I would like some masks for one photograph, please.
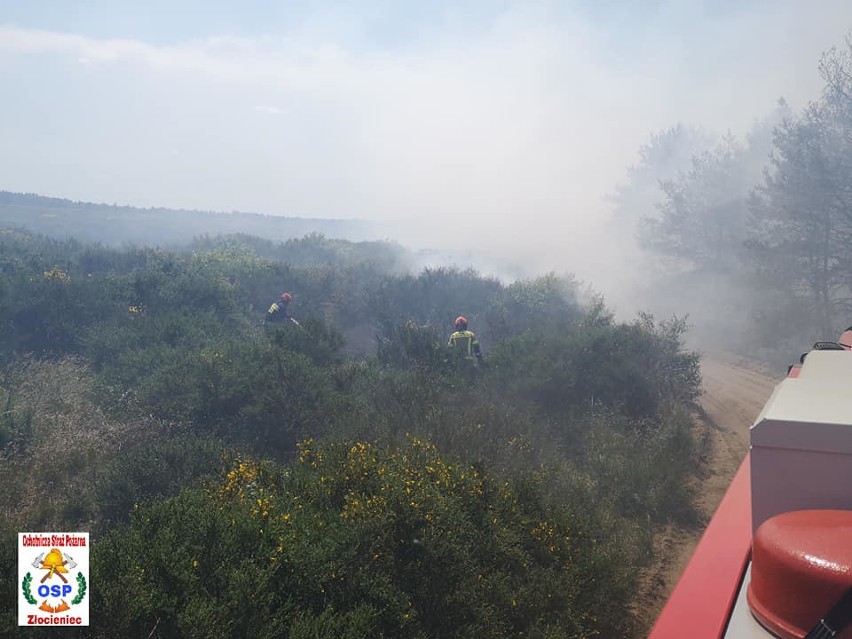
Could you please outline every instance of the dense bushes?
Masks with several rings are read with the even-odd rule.
[[[616,322],[600,302],[581,307],[577,282],[552,275],[506,285],[468,270],[436,269],[401,277],[378,269],[396,255],[394,248],[373,262],[347,244],[317,237],[256,252],[246,237],[207,243],[188,254],[145,250],[116,251],[5,234],[0,285],[3,363],[0,477],[6,510],[22,529],[45,527],[91,530],[95,536],[93,614],[99,636],[506,637],[626,636],[631,630],[626,608],[638,570],[648,560],[655,526],[691,518],[690,477],[700,452],[692,434],[690,412],[700,384],[697,357],[683,350],[683,321]],[[446,346],[448,327],[459,312],[467,315],[486,352],[484,365],[466,360]],[[286,288],[296,293],[291,309],[301,323],[263,326],[265,306]],[[377,339],[364,357],[345,357],[343,330],[366,322]],[[66,447],[61,466],[49,455],[60,442]],[[290,249],[304,264],[278,262]],[[226,457],[244,455],[227,473]],[[48,500],[38,491],[52,485]]]
[[[314,634],[301,636],[337,638],[341,631],[375,637],[584,637],[624,628],[617,618],[608,620],[596,581],[606,584],[608,604],[617,608],[625,604],[629,595],[617,549],[599,540],[587,514],[543,502],[540,482],[529,476],[522,487],[441,456],[432,445],[415,438],[396,451],[358,442],[321,447],[309,440],[302,443],[298,462],[290,469],[244,461],[235,464],[218,488],[207,493],[191,492],[137,511],[129,531],[107,536],[96,548],[94,581],[104,584],[96,595],[93,619],[103,619],[97,633],[106,636],[145,636],[155,625],[162,636],[298,636],[310,627]]]
[[[195,484],[208,477],[215,478],[224,468],[226,454],[221,442],[215,439],[177,435],[145,440],[123,448],[110,457],[97,472],[92,482],[91,491],[96,511],[103,528],[108,528],[118,523],[126,522],[132,510],[140,504],[152,498],[176,495],[185,487]]]
[[[512,393],[515,402],[532,402],[538,410],[555,417],[592,411],[596,405],[620,409],[628,416],[639,419],[653,417],[667,400],[690,405],[697,397],[700,378],[697,354],[683,352],[682,339],[686,324],[676,319],[656,325],[650,316],[643,316],[631,324],[617,324],[609,318],[573,326],[570,330],[531,331],[501,344],[491,356],[491,368],[507,393]],[[518,370],[525,373],[520,380],[516,376]]]

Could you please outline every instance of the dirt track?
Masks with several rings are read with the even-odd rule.
[[[733,358],[705,357],[702,363],[703,393],[700,403],[704,413],[704,423],[710,430],[713,441],[712,457],[709,466],[710,475],[705,482],[701,494],[700,505],[703,513],[708,517],[714,512],[747,451],[749,440],[749,429],[776,385],[784,376],[785,371],[772,376],[758,371],[744,362],[737,362]]]
[[[645,603],[637,615],[642,626],[649,630],[684,569],[708,521],[717,507],[748,449],[749,429],[777,383],[783,378],[784,370],[776,375],[769,375],[750,363],[731,356],[704,356],[702,361],[703,395],[700,401],[703,414],[699,419],[698,428],[706,429],[711,441],[710,453],[698,487],[698,508],[703,523],[699,528],[688,530],[672,526],[659,535],[655,542],[655,553],[660,559],[647,569],[641,581],[643,593],[640,597]]]

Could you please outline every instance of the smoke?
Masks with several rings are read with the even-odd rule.
[[[840,42],[852,19],[852,7],[844,0],[812,4],[797,0],[750,3],[654,2],[607,8],[607,3],[509,3],[492,10],[472,2],[464,12],[437,5],[427,24],[383,25],[398,38],[373,38],[369,21],[357,11],[304,11],[297,22],[237,37],[219,32],[168,44],[130,38],[109,38],[13,26],[0,27],[0,76],[6,88],[0,106],[0,135],[14,152],[0,156],[3,188],[86,200],[216,210],[238,210],[309,217],[358,217],[378,221],[381,233],[417,248],[435,248],[504,264],[507,272],[571,271],[616,301],[637,265],[626,262],[632,240],[610,232],[611,196],[650,133],[683,122],[709,130],[742,135],[784,95],[795,109],[817,96],[821,85],[815,68],[821,51]]]

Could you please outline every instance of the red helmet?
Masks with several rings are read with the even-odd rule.
[[[292,300],[292,296],[289,292],[285,292],[281,294],[280,299],[285,302],[289,302]]]
[[[463,316],[458,316],[455,321],[455,327],[459,330],[466,330],[468,324],[467,319]]]

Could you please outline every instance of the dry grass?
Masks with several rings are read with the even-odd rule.
[[[90,492],[94,471],[123,446],[156,434],[163,427],[153,420],[145,419],[119,423],[108,419],[96,405],[94,377],[82,360],[68,357],[57,361],[26,359],[19,361],[6,376],[0,394],[4,407],[11,393],[12,410],[20,421],[25,422],[27,413],[32,413],[27,432],[12,434],[13,439],[0,456],[0,508],[5,516],[21,530],[55,529],[72,525],[81,530],[88,530],[90,513],[83,505]]]

